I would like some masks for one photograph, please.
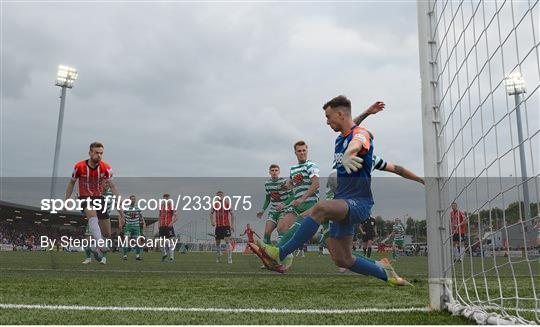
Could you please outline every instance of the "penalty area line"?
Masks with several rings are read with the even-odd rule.
[[[50,310],[65,310],[88,311],[135,311],[158,312],[198,312],[221,313],[257,313],[280,314],[348,314],[371,313],[391,313],[414,312],[426,312],[431,310],[426,307],[394,308],[368,308],[346,309],[297,309],[275,308],[201,308],[193,307],[189,308],[175,307],[132,307],[110,306],[91,306],[69,305],[54,305],[32,304],[0,304],[0,309],[27,309]]]

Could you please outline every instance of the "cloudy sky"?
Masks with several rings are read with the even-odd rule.
[[[75,162],[87,158],[88,144],[97,139],[105,144],[105,157],[119,177],[266,177],[269,163],[280,163],[283,175],[295,161],[292,144],[301,138],[309,144],[311,160],[320,165],[322,177],[330,174],[335,133],[326,126],[321,104],[340,93],[350,96],[356,115],[376,100],[385,100],[388,109],[364,122],[375,136],[375,152],[389,161],[403,165],[423,176],[423,165],[416,1],[395,2],[320,3],[177,3],[2,2],[1,126],[0,176],[47,177],[51,175],[57,126],[60,89],[54,85],[57,66],[63,64],[78,68],[79,76],[74,88],[68,92],[59,168],[59,176],[69,176]],[[456,107],[460,86],[453,82],[453,75],[466,54],[462,42],[454,49],[459,30],[468,21],[456,19],[458,33],[452,34],[450,28],[441,53],[445,60],[450,52],[456,57],[447,61],[441,83],[453,83],[452,90],[444,99],[450,118],[445,121],[449,147],[447,155],[450,171],[457,167],[454,175],[476,176],[483,167],[489,166],[484,177],[519,175],[515,113],[502,83],[505,74],[521,60],[528,85],[528,105],[524,114],[527,157],[535,159],[540,143],[538,101],[540,82],[540,62],[531,24],[538,15],[538,6],[527,12],[529,3],[520,2],[500,7],[500,20],[483,21],[478,14],[462,40],[476,38],[484,27],[489,42],[487,48],[481,44],[460,75],[461,89],[479,71],[478,87],[474,86],[462,106]],[[381,201],[375,211],[389,217],[407,212],[421,217],[423,213],[423,199],[404,210],[403,198],[393,206]],[[538,161],[528,160],[529,175],[539,175]],[[488,19],[496,11],[492,1],[482,5]],[[516,22],[520,23],[517,50],[511,33]],[[446,18],[440,19],[441,29],[450,20],[455,8],[447,8]],[[498,25],[503,30],[500,34],[508,40],[499,48]],[[492,65],[480,67],[495,50]],[[474,9],[472,1],[470,7],[462,6],[466,18]],[[393,192],[378,192],[375,197],[388,196]],[[467,120],[482,100],[485,104]],[[462,193],[458,188],[451,196],[457,198]],[[538,199],[538,186],[530,192]],[[478,145],[474,151],[466,151],[473,143]],[[529,12],[537,16],[523,19]],[[502,48],[505,64],[500,64]],[[375,176],[389,176],[378,171]],[[485,132],[485,143],[479,142]]]
[[[2,176],[51,176],[60,91],[53,83],[58,63],[78,68],[79,77],[74,88],[68,92],[59,169],[60,175],[69,176],[74,162],[86,158],[88,143],[98,139],[105,144],[105,160],[111,163],[117,176],[262,176],[266,176],[268,164],[276,162],[286,167],[296,162],[291,145],[301,138],[310,144],[310,156],[321,168],[322,176],[330,172],[335,134],[326,125],[321,105],[335,95],[344,94],[352,99],[354,112],[359,113],[376,99],[386,101],[387,109],[364,124],[376,135],[376,151],[388,160],[401,163],[419,173],[423,173],[420,113],[420,86],[415,2],[393,3],[165,3],[4,3],[2,17],[3,30],[2,69]]]
[[[276,3],[86,2],[2,2],[1,119],[0,176],[46,177],[51,175],[58,115],[60,89],[53,85],[58,63],[78,68],[79,78],[68,95],[59,168],[60,176],[68,176],[75,162],[86,157],[89,142],[100,139],[106,146],[105,160],[112,164],[117,176],[134,177],[173,176],[266,177],[268,164],[275,162],[287,167],[295,162],[291,144],[302,138],[310,145],[311,159],[320,165],[323,177],[330,171],[335,133],[326,126],[321,105],[339,93],[352,98],[354,112],[359,113],[376,100],[385,100],[388,109],[364,122],[376,137],[375,152],[389,161],[401,164],[423,175],[416,1],[397,2],[313,3]],[[455,166],[460,176],[476,176],[482,168],[473,165],[480,160],[484,167],[500,156],[499,164],[491,166],[487,176],[518,176],[517,131],[512,99],[505,93],[504,78],[519,62],[528,85],[527,102],[523,114],[529,176],[539,174],[539,165],[532,160],[540,146],[539,98],[540,72],[539,45],[532,32],[539,8],[525,2],[497,5],[492,2],[480,3],[484,14],[468,20],[479,4],[472,2],[459,8],[463,16],[452,19],[457,8],[451,3],[439,19],[441,80],[448,151],[446,155],[450,172]],[[479,36],[482,42],[463,66],[465,55]],[[465,96],[460,97],[475,74],[479,75]],[[453,91],[447,93],[444,88],[450,83]],[[456,30],[446,27],[451,19]],[[478,145],[483,136],[488,146]],[[467,150],[476,143],[475,151]],[[498,8],[500,15],[492,19]]]

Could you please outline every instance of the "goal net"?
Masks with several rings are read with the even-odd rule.
[[[430,1],[418,1],[418,14],[420,65],[422,81],[422,114],[428,231],[430,302],[432,308],[448,310],[455,314],[462,314],[481,323],[536,323],[540,322],[539,197],[540,121],[539,1]]]

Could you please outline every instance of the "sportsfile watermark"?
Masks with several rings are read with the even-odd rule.
[[[60,239],[49,238],[48,236],[40,236],[40,248],[52,250],[57,246],[69,249],[72,248],[114,248],[115,242],[111,239],[78,238],[72,238],[74,237],[64,235],[60,237]],[[137,247],[144,248],[176,248],[179,239],[173,238],[160,237],[156,238],[146,238],[141,236],[133,238],[118,236],[116,239],[116,245],[121,248],[133,248]]]
[[[149,199],[136,199],[136,207],[141,210],[158,210],[165,207],[172,207],[176,210],[189,211],[198,211],[202,210],[206,211],[213,210],[241,210],[248,211],[252,208],[251,195],[238,195],[219,197],[204,196],[178,195],[177,200],[169,199],[157,199],[153,198]],[[82,211],[86,209],[105,213],[110,210],[128,210],[132,205],[131,199],[120,196],[111,195],[103,197],[91,197],[76,199],[55,199],[47,198],[41,200],[41,210],[50,212],[54,214],[64,210],[69,211]]]

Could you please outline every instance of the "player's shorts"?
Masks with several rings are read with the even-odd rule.
[[[139,226],[137,225],[127,225],[125,226],[124,227],[124,236],[127,237],[137,237],[141,236],[141,231]]]
[[[465,234],[453,234],[452,238],[454,242],[461,242],[465,241],[465,236],[466,238]]]
[[[175,235],[174,228],[171,226],[160,226],[159,229],[159,237],[164,237],[168,238],[175,237]]]
[[[394,240],[393,245],[399,247],[403,247],[404,243],[404,240],[400,239],[402,240]]]
[[[373,241],[373,240],[375,236],[373,233],[367,233],[363,235],[362,236],[362,241],[364,242]]]
[[[217,226],[215,229],[215,239],[217,240],[221,240],[225,238],[226,237],[230,237],[231,235],[231,231],[230,226]]]
[[[302,213],[308,210],[314,206],[317,202],[315,201],[306,201],[297,206],[293,206],[291,205],[286,208],[285,211],[287,213],[293,212],[294,214],[298,216]]]
[[[349,210],[345,219],[339,222],[331,221],[330,228],[330,237],[338,239],[347,236],[354,236],[357,229],[357,225],[361,223],[370,217],[372,205],[367,205],[360,203],[360,201],[353,199],[342,199],[348,204]]]
[[[276,225],[278,224],[279,220],[283,217],[284,213],[284,211],[270,211],[269,213],[268,211],[268,216],[267,221],[270,221]]]
[[[91,203],[92,202],[96,200],[94,199],[98,199],[100,204],[102,208],[101,210],[96,210],[97,218],[101,220],[102,219],[110,219],[108,210],[106,208],[105,211],[102,209],[107,207],[104,205],[106,205],[105,198],[102,196],[79,196],[78,199],[85,200],[88,198],[92,199]],[[84,208],[81,212],[85,213]],[[86,202],[83,202],[83,205],[86,205]]]

